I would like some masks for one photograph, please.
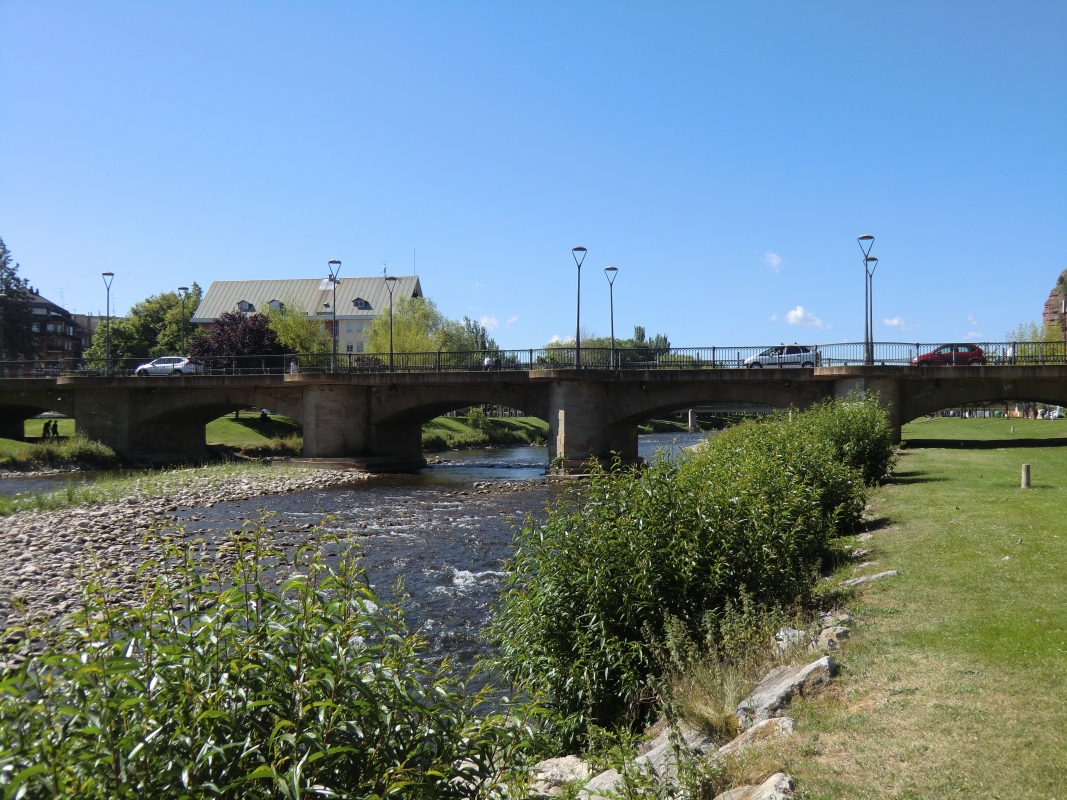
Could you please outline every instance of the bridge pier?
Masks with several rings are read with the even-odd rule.
[[[78,390],[74,414],[76,429],[85,433],[90,440],[97,441],[111,448],[121,459],[159,463],[204,460],[208,454],[206,445],[205,420],[189,419],[143,421],[145,413],[152,408],[152,389],[120,389],[95,387]]]
[[[548,394],[549,448],[550,462],[563,472],[578,472],[586,470],[589,460],[595,459],[604,466],[609,466],[617,454],[624,464],[635,463],[638,458],[638,428],[636,423],[609,423],[605,410],[609,404],[610,383],[588,380],[562,380],[551,383]]]

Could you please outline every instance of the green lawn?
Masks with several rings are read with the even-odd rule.
[[[494,445],[524,445],[532,443],[543,443],[548,435],[548,423],[535,417],[484,418],[481,429],[476,430],[469,425],[465,416],[454,417],[438,417],[423,425],[423,443],[426,450],[458,449]]]
[[[24,435],[28,437],[41,437],[43,426],[46,420],[36,419],[25,420]],[[57,422],[60,436],[69,437],[74,435],[75,429],[75,423],[73,419],[58,419]],[[5,441],[14,441],[12,440],[2,440]]]
[[[873,585],[850,604],[858,619],[853,639],[838,656],[843,671],[832,692],[793,707],[798,733],[784,744],[755,749],[740,768],[750,779],[782,767],[794,777],[806,800],[826,798],[1067,798],[1067,673],[1067,448],[996,450],[916,450],[903,453],[895,481],[874,492],[871,508],[877,530],[869,545],[878,564],[867,571],[898,569],[901,575]],[[1019,489],[1020,465],[1031,463],[1033,489]],[[1035,426],[1064,424],[1033,420]]]
[[[918,439],[987,440],[1002,439],[1008,442],[1011,438],[1022,439],[1039,439],[1067,437],[1067,420],[1018,419],[1010,418],[936,418],[917,420],[902,426],[902,440]]]
[[[301,425],[288,418],[280,415],[271,415],[268,421],[261,421],[258,414],[248,412],[243,414],[236,421],[232,413],[206,424],[206,442],[242,447],[264,445],[272,438],[282,438],[293,435],[300,435],[302,431]]]

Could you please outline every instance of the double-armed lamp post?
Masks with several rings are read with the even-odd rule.
[[[572,248],[572,255],[577,266],[577,300],[576,323],[575,352],[575,367],[579,369],[581,365],[580,314],[580,285],[581,267],[587,253],[587,249],[583,246],[576,246]]]
[[[106,287],[105,337],[105,375],[110,376],[111,372],[110,345],[110,288],[115,274],[111,272],[103,272],[102,277]]]
[[[389,366],[391,373],[394,369],[394,356],[393,333],[393,293],[397,277],[386,275],[385,280],[389,295],[389,339],[390,343],[389,348]]]
[[[857,240],[864,257],[865,281],[865,325],[864,348],[864,364],[869,365],[874,364],[873,321],[873,276],[878,263],[878,258],[870,255],[870,251],[873,246],[875,236],[868,234],[860,235]]]
[[[338,342],[336,292],[339,281],[338,276],[342,261],[335,259],[328,261],[329,275],[329,280],[332,285],[332,313],[331,336],[331,372],[336,372],[337,350]]]
[[[607,266],[604,270],[607,279],[609,283],[610,323],[611,345],[611,368],[614,370],[616,363],[614,327],[613,308],[613,283],[618,271],[615,266]]]

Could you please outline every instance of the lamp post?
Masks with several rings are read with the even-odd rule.
[[[329,276],[333,291],[331,339],[331,372],[336,372],[336,367],[338,336],[336,310],[337,309],[336,298],[336,290],[339,282],[338,277],[339,271],[341,264],[340,260],[334,259],[328,262]]]
[[[864,257],[865,281],[865,299],[864,322],[865,326],[864,341],[864,363],[868,365],[873,364],[873,350],[872,287],[873,270],[871,266],[870,250],[873,246],[875,236],[868,234],[858,236],[857,240]],[[873,264],[877,266],[877,258],[873,258]]]
[[[613,314],[613,283],[618,270],[615,266],[607,266],[604,270],[607,279],[609,283],[610,321],[611,347],[611,368],[614,369],[615,363],[615,344]]]
[[[3,335],[4,335],[4,323],[3,314],[4,304],[8,297],[6,293],[0,291],[0,377],[6,376],[6,366]]]
[[[186,321],[185,314],[185,297],[189,290],[188,287],[182,286],[177,288],[181,301],[181,352],[182,356],[186,356],[185,333],[185,325]]]
[[[389,295],[389,367],[391,373],[394,369],[393,330],[393,294],[396,277],[386,275],[385,280]]]
[[[580,272],[582,264],[587,253],[587,249],[583,246],[576,246],[572,248],[572,255],[577,266],[577,300],[576,323],[575,354],[575,367],[580,369],[581,361],[580,324]]]
[[[105,376],[111,376],[110,348],[110,288],[115,274],[111,272],[103,272],[102,277],[106,287],[105,337]]]

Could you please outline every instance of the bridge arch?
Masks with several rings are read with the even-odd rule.
[[[724,381],[685,384],[674,386],[661,386],[640,392],[626,391],[618,393],[611,407],[611,422],[615,424],[636,424],[662,414],[699,406],[720,403],[744,403],[782,408],[794,407],[805,408],[832,395],[832,387],[822,383],[783,380],[763,383]]]
[[[919,384],[902,386],[900,394],[901,422],[909,422],[943,409],[985,402],[1036,402],[1052,405],[1067,406],[1067,380],[1030,380],[992,381],[986,380],[953,385],[946,381],[932,384]],[[901,382],[909,385],[913,382]]]

